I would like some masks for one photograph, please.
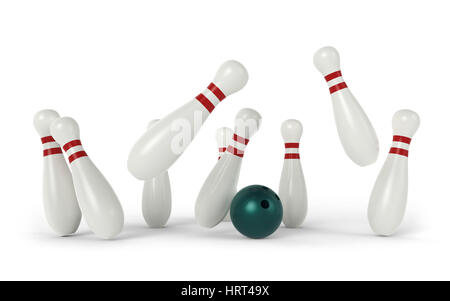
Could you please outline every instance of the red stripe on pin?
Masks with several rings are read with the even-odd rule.
[[[408,150],[403,149],[399,148],[392,147],[389,152],[391,154],[396,154],[401,155],[407,157],[408,157]]]
[[[66,151],[67,152],[70,148],[81,145],[81,141],[79,140],[74,140],[72,141],[71,141],[67,143],[63,146],[64,151]]]
[[[329,74],[326,76],[325,75],[325,79],[327,82],[339,77],[343,76],[342,75],[342,74],[340,70]]]
[[[347,86],[345,82],[343,82],[338,84],[337,84],[329,88],[330,94],[332,94],[342,89],[347,88]]]
[[[220,149],[219,147],[219,152],[225,152],[226,151],[226,147],[221,147]]]
[[[299,143],[285,143],[285,148],[299,148]]]
[[[77,152],[68,157],[69,163],[71,163],[75,160],[79,158],[87,156],[87,153],[84,151],[81,151]]]
[[[227,152],[228,152],[234,155],[242,158],[244,154],[244,152],[243,151],[236,148],[230,145],[229,147],[228,145]]]
[[[408,137],[396,135],[393,136],[393,141],[396,142],[400,142],[408,144],[410,144],[410,143],[412,139]]]
[[[51,142],[55,142],[54,138],[51,136],[44,136],[46,137],[42,137],[41,140],[42,144],[48,143]]]
[[[214,105],[209,99],[202,94],[199,94],[196,98],[209,112],[210,113],[214,110],[215,106]]]
[[[285,159],[300,159],[300,155],[297,153],[286,153],[285,155]]]
[[[43,155],[44,157],[50,155],[58,154],[62,154],[62,152],[61,148],[57,147],[59,148],[52,148],[43,150]]]
[[[214,83],[210,83],[208,87],[207,88],[221,101],[226,98],[226,96]]]
[[[233,135],[233,140],[239,143],[246,145],[249,143],[249,139],[247,139],[243,137],[239,136],[236,134]]]

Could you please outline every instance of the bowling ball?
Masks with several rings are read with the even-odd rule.
[[[235,228],[242,234],[250,238],[263,238],[272,234],[281,224],[283,213],[282,205],[279,197],[274,191],[267,187],[260,185],[251,185],[240,190],[235,196],[232,201],[230,209],[230,214],[231,220]]]

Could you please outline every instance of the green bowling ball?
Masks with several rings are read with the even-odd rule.
[[[266,237],[274,233],[281,223],[283,214],[283,210],[281,202],[277,194],[269,188],[261,185],[251,185],[240,190],[235,196],[232,201],[230,209],[230,217],[235,228],[243,235],[254,239]]]

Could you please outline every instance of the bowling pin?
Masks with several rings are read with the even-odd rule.
[[[307,192],[299,154],[299,143],[303,130],[302,124],[297,120],[291,119],[283,122],[281,128],[281,132],[285,145],[285,153],[283,167],[280,180],[279,190],[279,194],[283,207],[283,222],[287,228],[295,228],[300,226],[303,222],[307,213]]]
[[[128,158],[128,170],[138,179],[145,180],[153,178],[169,168],[181,155],[193,139],[200,128],[218,104],[226,97],[238,91],[244,87],[248,80],[248,75],[247,71],[243,65],[236,61],[227,61],[218,70],[212,83],[201,93],[196,97],[161,120],[141,137],[132,148]]]
[[[229,210],[232,200],[236,192],[244,150],[249,141],[249,138],[259,129],[261,122],[261,117],[257,111],[246,108],[239,111],[235,120],[235,128],[232,143],[228,146],[226,151],[209,174],[202,187],[196,201],[195,212],[196,220],[201,226],[211,228],[215,226],[222,221]]]
[[[94,233],[103,238],[113,238],[121,232],[123,225],[124,217],[121,205],[115,193],[110,185],[101,173],[89,158],[84,150],[80,140],[79,127],[76,121],[69,117],[63,117],[55,120],[51,125],[50,131],[55,140],[62,146],[68,157],[68,160],[71,166],[75,191],[81,208],[82,213],[88,225]]]
[[[220,159],[225,152],[228,145],[232,143],[233,132],[230,128],[226,127],[222,127],[217,130],[216,135],[216,140],[219,152],[219,156],[218,158],[220,161]],[[224,221],[231,221],[229,210],[228,212],[223,220]],[[233,193],[236,194],[236,191]]]
[[[145,220],[149,227],[156,228],[164,227],[169,219],[171,211],[171,189],[168,171],[166,170],[159,175],[144,182],[144,185],[142,199],[142,212]],[[160,120],[153,120],[148,125],[147,130],[156,124]]]
[[[81,218],[81,213],[76,196],[70,171],[65,160],[59,144],[55,142],[50,133],[50,124],[55,120],[59,118],[59,114],[55,111],[51,110],[41,110],[34,115],[34,127],[40,136],[43,147],[44,164],[43,169],[43,199],[45,215],[48,223],[53,230],[59,235],[64,236],[74,233],[78,229]]]
[[[374,163],[377,158],[379,150],[378,138],[367,116],[360,105],[347,86],[342,77],[340,66],[340,59],[339,54],[335,48],[331,47],[325,47],[318,50],[314,56],[314,63],[317,69],[323,74],[328,85],[331,96],[336,126],[341,143],[346,153],[352,161],[361,166],[365,166]]]
[[[392,121],[392,126],[394,135],[392,145],[387,158],[378,176],[371,194],[368,209],[368,217],[371,228],[376,234],[386,236],[393,234],[399,226],[404,216],[406,207],[408,190],[408,150],[411,139],[419,127],[420,121],[418,114],[410,110],[400,110],[394,114]]]

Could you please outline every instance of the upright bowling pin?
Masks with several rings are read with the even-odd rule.
[[[128,170],[138,179],[145,180],[156,177],[171,166],[181,155],[193,139],[197,132],[217,105],[226,97],[238,91],[244,87],[248,80],[248,75],[247,71],[243,65],[236,61],[227,61],[219,68],[213,81],[205,90],[196,97],[161,120],[141,137],[132,148],[128,158]]]
[[[81,218],[81,212],[78,203],[73,185],[72,176],[63,155],[59,144],[56,143],[50,133],[50,124],[55,120],[59,118],[59,114],[55,111],[51,110],[43,110],[36,113],[34,117],[34,127],[40,136],[44,148],[43,153],[44,158],[43,177],[43,200],[46,219],[52,229],[58,234],[62,236],[68,235],[73,233],[78,229]]]
[[[171,211],[171,189],[168,171],[166,170],[157,176],[145,181],[144,184],[142,199],[142,212],[145,220],[149,227],[156,228],[164,227],[169,219]],[[148,125],[147,131],[159,121],[160,120],[153,120]]]
[[[219,158],[219,160],[226,151],[228,144],[229,146],[232,142],[233,132],[230,128],[226,127],[222,127],[217,130],[216,135],[216,140],[218,148],[219,154],[218,160]],[[229,210],[228,212],[223,220],[224,221],[231,221]],[[236,194],[236,191],[233,193]]]
[[[244,150],[249,141],[249,138],[259,129],[261,121],[261,116],[255,110],[246,108],[239,111],[235,120],[235,128],[232,142],[227,148],[226,152],[216,164],[205,181],[201,189],[196,202],[195,211],[196,220],[202,226],[212,228],[222,221],[229,210],[231,202],[236,192]]]
[[[328,84],[332,100],[336,126],[343,147],[347,155],[357,164],[361,166],[365,166],[371,164],[376,161],[379,150],[378,138],[366,114],[343,80],[340,68],[340,59],[339,54],[335,48],[331,47],[325,47],[318,50],[314,56],[314,63],[316,67],[324,76]]]
[[[394,114],[392,121],[392,126],[394,135],[392,145],[387,158],[379,174],[372,191],[368,208],[368,217],[371,228],[376,234],[387,236],[393,234],[399,226],[404,216],[407,201],[408,185],[408,150],[411,139],[419,127],[420,121],[418,114],[410,110],[400,110]]]
[[[283,122],[281,128],[281,132],[285,145],[285,154],[282,172],[280,180],[279,191],[279,196],[283,205],[283,222],[287,228],[295,228],[300,226],[303,222],[307,213],[307,192],[299,154],[299,143],[303,130],[302,124],[297,120],[291,119]]]
[[[56,120],[51,124],[50,131],[55,140],[61,145],[66,153],[71,166],[75,191],[84,217],[88,225],[94,233],[104,238],[113,238],[121,232],[123,225],[124,217],[121,205],[115,193],[110,185],[101,173],[89,158],[84,150],[80,140],[79,127],[75,120],[69,117],[63,117]]]

